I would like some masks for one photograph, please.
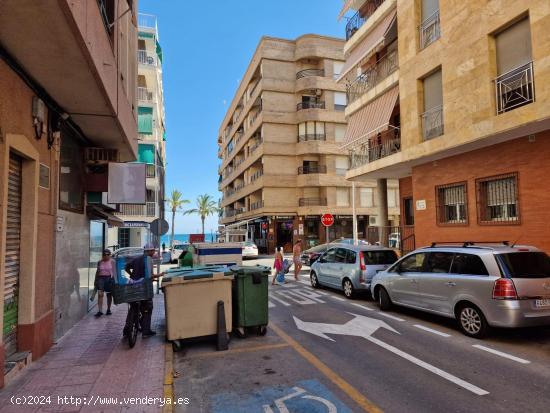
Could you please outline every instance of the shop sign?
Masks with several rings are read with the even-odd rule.
[[[149,223],[143,222],[124,222],[124,228],[149,228]]]
[[[294,218],[294,216],[276,216],[275,219],[282,220],[293,220]]]

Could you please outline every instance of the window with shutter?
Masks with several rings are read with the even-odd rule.
[[[366,208],[374,207],[374,203],[373,190],[372,188],[360,188],[360,206],[363,207],[368,207]]]
[[[338,124],[336,125],[335,126],[335,141],[338,142],[343,142],[345,138],[346,130],[347,126],[345,125]]]
[[[436,186],[436,205],[437,219],[439,224],[466,224],[468,220],[467,211],[467,190],[466,183],[461,183],[457,184],[453,184],[440,186]]]
[[[347,97],[346,93],[342,92],[334,92],[334,106],[335,110],[341,111],[345,110],[345,109],[347,105]]]
[[[341,206],[345,207],[349,206],[349,192],[348,188],[337,188],[337,194],[336,192],[337,197],[336,202],[337,206]]]
[[[478,210],[478,219],[480,224],[519,223],[520,216],[519,211],[519,207],[517,181],[517,174],[512,174],[477,180]]]
[[[335,160],[335,164],[336,174],[339,175],[344,176],[349,169],[349,157],[347,156],[337,156]]]
[[[422,115],[423,136],[425,140],[431,139],[440,136],[444,133],[443,110],[442,74],[441,70],[438,70],[423,79],[423,89],[424,111]]]

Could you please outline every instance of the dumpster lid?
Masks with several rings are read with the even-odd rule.
[[[207,269],[192,269],[176,270],[170,271],[169,274],[163,277],[163,283],[166,282],[168,283],[175,279],[182,280],[180,279],[187,280],[200,279],[209,278],[213,278],[214,274],[223,273],[224,276],[231,276],[234,274],[226,267],[214,267]]]
[[[234,265],[230,267],[231,272],[238,275],[248,275],[256,273],[260,273],[269,275],[271,272],[271,267],[261,265],[251,266],[244,266]]]

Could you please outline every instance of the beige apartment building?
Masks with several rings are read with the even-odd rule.
[[[326,241],[325,231],[320,221],[321,214],[330,213],[335,216],[335,223],[330,229],[329,239],[352,236],[352,203],[355,198],[359,237],[367,237],[367,227],[377,223],[377,205],[375,181],[357,183],[355,194],[351,193],[352,183],[345,180],[345,175],[350,166],[348,153],[341,151],[340,146],[345,134],[346,122],[344,114],[347,104],[345,86],[336,82],[344,65],[343,40],[315,35],[304,35],[295,40],[290,40],[265,37],[261,40],[219,130],[218,140],[221,163],[219,167],[222,215],[219,222],[225,226],[226,234],[239,234],[255,242],[263,252],[272,252],[277,245],[289,250],[294,240],[303,239],[306,247]],[[396,185],[389,189],[390,214],[394,221],[398,220],[398,193]]]
[[[548,182],[550,151],[550,60],[550,8],[547,0],[512,1],[506,0],[453,2],[436,0],[355,0],[345,2],[341,15],[355,13],[347,23],[345,84],[350,101],[346,112],[350,125],[346,138],[347,147],[353,154],[352,168],[346,177],[359,181],[367,179],[399,179],[403,230],[420,246],[436,241],[508,241],[535,245],[549,251],[550,189]],[[395,32],[387,22],[394,19],[398,24]]]

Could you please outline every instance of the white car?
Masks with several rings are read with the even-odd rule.
[[[257,257],[258,255],[258,249],[256,245],[252,242],[251,241],[247,241],[243,243],[242,254],[243,257]]]
[[[189,247],[189,243],[184,243],[182,244],[175,244],[171,250],[171,261],[176,264],[181,255],[186,253]]]

